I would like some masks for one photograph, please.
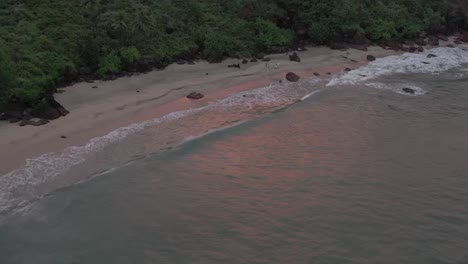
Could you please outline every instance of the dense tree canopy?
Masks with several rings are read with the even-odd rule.
[[[14,97],[31,106],[46,92],[60,84],[73,81],[80,75],[102,76],[127,71],[135,71],[142,62],[158,68],[176,60],[197,58],[210,59],[224,56],[247,57],[260,52],[274,52],[302,41],[309,41],[319,44],[326,44],[338,36],[347,42],[357,35],[365,36],[372,41],[380,41],[415,37],[422,32],[434,33],[458,30],[463,23],[462,17],[444,1],[433,0],[232,0],[26,0],[2,0],[0,4],[0,105]]]

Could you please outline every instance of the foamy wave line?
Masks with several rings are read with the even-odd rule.
[[[310,93],[310,87],[320,81],[318,80],[306,80],[300,83],[291,84],[279,83],[234,95],[200,108],[179,111],[171,113],[161,117],[117,129],[104,136],[91,139],[86,145],[69,147],[60,153],[48,153],[32,159],[27,159],[25,164],[20,168],[7,174],[0,176],[0,212],[8,211],[20,207],[27,204],[31,201],[40,198],[54,190],[46,190],[39,188],[42,184],[49,183],[55,180],[59,180],[61,176],[73,167],[82,163],[88,159],[93,154],[103,150],[108,146],[124,140],[130,136],[151,127],[162,123],[169,122],[185,117],[199,113],[209,109],[215,109],[218,111],[223,111],[236,110],[241,107],[240,111],[248,111],[257,106],[281,105],[285,105],[293,103],[306,94]],[[72,184],[80,181],[84,179],[76,179]]]
[[[350,85],[374,79],[380,76],[398,73],[439,73],[462,65],[468,63],[468,52],[463,48],[446,48],[446,47],[427,50],[421,53],[406,53],[401,55],[391,56],[379,59],[364,66],[332,79],[326,86],[343,85]],[[429,53],[437,56],[436,57],[428,58]]]

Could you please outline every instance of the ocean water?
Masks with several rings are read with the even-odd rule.
[[[323,80],[305,80],[298,84],[275,83],[268,87],[235,95],[202,108],[184,111],[117,130],[86,145],[70,148],[61,153],[50,153],[29,161],[24,167],[0,177],[0,264],[109,263],[458,263],[468,263],[468,51],[440,48],[421,54],[408,54],[382,59],[346,74]],[[414,88],[415,94],[404,94],[403,88]],[[435,58],[425,58],[430,53],[437,54]]]

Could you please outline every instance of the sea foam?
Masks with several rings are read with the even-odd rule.
[[[439,73],[462,65],[468,63],[468,52],[464,46],[462,46],[455,48],[451,48],[443,47],[426,50],[420,53],[409,53],[381,58],[369,63],[369,64],[332,79],[326,86],[345,85],[350,85],[372,80],[378,77],[398,73]],[[437,57],[428,58],[429,53],[434,55]]]

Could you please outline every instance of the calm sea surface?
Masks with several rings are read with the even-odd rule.
[[[0,264],[79,264],[242,263],[468,263],[468,76],[462,67],[439,74],[399,74],[380,77],[371,83],[324,88],[306,100],[264,113],[250,121],[212,133],[140,159],[82,183],[59,189],[32,203],[25,209],[5,217],[0,225]],[[417,95],[401,95],[401,87],[414,87]]]

